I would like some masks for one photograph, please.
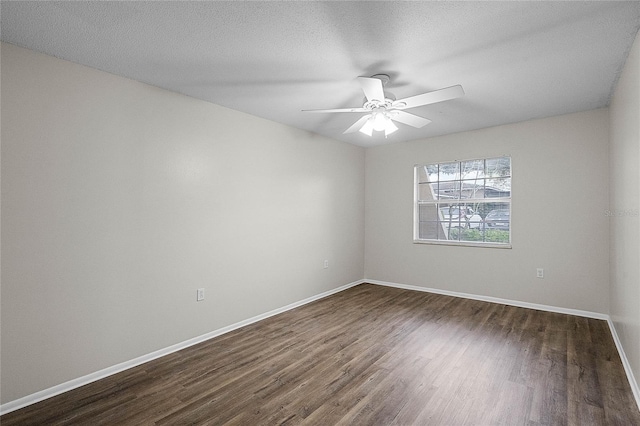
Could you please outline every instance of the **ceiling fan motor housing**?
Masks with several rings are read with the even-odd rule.
[[[386,74],[376,74],[370,77],[371,78],[375,78],[381,80],[384,87],[390,80],[390,76]]]
[[[376,100],[368,101],[365,99],[363,106],[363,108],[367,109],[372,111],[376,109],[388,109],[392,108],[395,97],[391,98],[387,97],[391,94],[385,93],[385,99],[381,101]]]

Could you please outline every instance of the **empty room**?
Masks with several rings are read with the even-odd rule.
[[[640,1],[555,2],[254,1],[1,1],[0,63],[1,161],[0,415],[1,425],[269,425],[640,425]]]

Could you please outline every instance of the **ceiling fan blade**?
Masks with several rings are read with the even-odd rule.
[[[457,98],[464,96],[464,91],[461,85],[457,85],[446,88],[397,100],[393,104],[393,109],[403,109],[416,107]]]
[[[334,109],[330,109],[308,110],[302,110],[302,112],[324,113],[329,113],[350,112],[366,112],[370,111],[361,107],[357,107],[355,108],[350,108]]]
[[[391,119],[413,127],[420,128],[431,122],[431,120],[409,113],[402,111],[393,111],[388,115]]]
[[[384,101],[385,98],[382,81],[377,78],[362,77],[358,77],[358,80],[367,99],[370,102],[374,100],[380,101]]]
[[[364,125],[365,125],[368,120],[371,116],[371,114],[369,114],[362,117],[346,130],[342,133],[344,134],[351,133],[358,131]]]

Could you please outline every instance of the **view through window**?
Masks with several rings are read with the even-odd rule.
[[[510,247],[511,238],[511,157],[490,158],[421,165],[415,167],[414,241],[472,245]]]

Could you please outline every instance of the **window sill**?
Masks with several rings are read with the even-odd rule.
[[[459,241],[432,240],[418,240],[414,239],[412,243],[417,244],[441,245],[456,246],[473,247],[488,248],[509,249],[513,248],[512,247],[511,243],[506,244],[486,242]]]

